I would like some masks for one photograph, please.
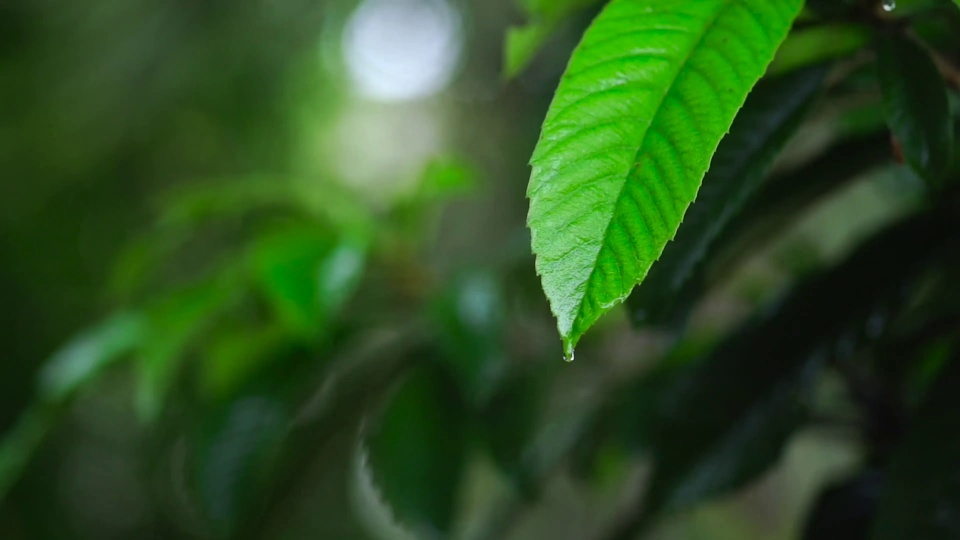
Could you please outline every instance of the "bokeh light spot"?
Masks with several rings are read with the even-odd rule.
[[[461,17],[458,11],[445,0],[364,0],[348,20],[343,37],[343,54],[349,76],[360,93],[373,100],[388,102],[408,101],[430,97],[446,88],[454,76],[462,51]]]

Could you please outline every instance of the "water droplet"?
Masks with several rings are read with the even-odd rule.
[[[570,362],[574,361],[575,356],[573,352],[572,352],[568,355],[564,354],[563,358],[565,362]]]
[[[882,0],[882,6],[884,11],[889,12],[893,11],[896,7],[896,0]]]

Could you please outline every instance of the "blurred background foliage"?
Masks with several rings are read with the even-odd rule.
[[[743,211],[736,213],[688,286],[667,298],[641,289],[627,314],[608,317],[582,344],[572,365],[565,363],[532,263],[524,221],[527,162],[557,79],[598,2],[425,0],[0,1],[0,292],[4,358],[0,386],[0,539],[216,538],[613,538],[648,526],[635,520],[641,497],[662,513],[649,538],[722,539],[832,538],[836,508],[842,518],[872,516],[886,475],[883,470],[908,418],[923,402],[950,400],[932,381],[958,352],[959,325],[956,189],[926,184],[897,161],[884,120],[868,31],[844,16],[855,2],[812,2],[770,73],[818,78],[801,117]],[[905,0],[890,17],[909,17],[915,31],[954,62],[960,52],[960,12],[947,1]],[[957,467],[942,455],[928,461]]]

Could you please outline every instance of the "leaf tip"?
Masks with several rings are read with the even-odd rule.
[[[564,351],[563,358],[565,362],[573,362],[575,358],[575,340],[570,337],[565,337],[562,339],[563,343],[563,347]]]

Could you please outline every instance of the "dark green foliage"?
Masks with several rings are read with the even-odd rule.
[[[307,340],[330,330],[330,320],[351,295],[362,274],[365,256],[364,249],[355,242],[342,241],[339,246],[329,233],[313,224],[290,227],[266,234],[249,250],[248,258],[254,280],[279,321],[292,333],[303,335]]]
[[[674,383],[663,404],[652,438],[654,472],[645,505],[647,514],[689,506],[705,497],[735,489],[758,476],[776,462],[786,441],[805,419],[810,389],[825,361],[846,355],[844,351],[862,346],[852,341],[877,307],[885,305],[889,297],[899,298],[908,291],[919,273],[929,266],[931,259],[960,246],[960,222],[941,211],[904,221],[872,239],[836,268],[801,285],[760,320],[751,323],[720,346],[689,375]]]
[[[950,115],[950,108],[942,77],[928,54],[914,40],[893,34],[882,34],[877,43],[879,81],[884,97],[884,107],[888,122],[896,143],[901,147],[905,159],[918,174],[936,185],[940,183],[951,165],[954,147],[953,122]]]
[[[631,295],[628,304],[638,324],[660,324],[683,316],[676,311],[675,303],[691,295],[686,290],[700,265],[704,265],[714,249],[716,240],[753,194],[765,176],[771,163],[798,127],[820,92],[827,67],[822,66],[763,81],[754,88],[714,155],[695,202],[685,214],[683,226],[644,280]]]
[[[218,537],[232,537],[254,516],[261,511],[262,503],[261,496],[271,477],[286,431],[289,412],[281,401],[270,395],[251,393],[215,409],[206,421],[197,427],[199,434],[190,464],[192,478],[205,515]]]
[[[909,538],[923,538],[933,540],[956,539],[960,533],[960,472],[956,457],[960,451],[960,410],[957,390],[960,386],[960,363],[955,356],[940,376],[914,417],[901,445],[891,459],[888,475],[871,538],[877,540]]]
[[[405,0],[230,2],[101,1],[95,6],[13,0],[0,7],[0,321],[4,355],[0,383],[0,536],[3,540],[214,539],[447,540],[702,538],[757,540],[796,534],[805,540],[936,540],[959,537],[960,165],[954,157],[960,98],[960,9],[947,0],[809,0],[519,0],[514,11],[496,2]]]
[[[543,473],[541,465],[530,456],[539,423],[543,414],[546,384],[538,379],[536,372],[514,376],[503,382],[482,415],[483,430],[487,448],[492,458],[503,471],[507,473],[519,491],[531,497],[535,496],[539,491]]]
[[[448,537],[450,531],[467,452],[466,430],[461,420],[461,406],[449,380],[427,370],[419,368],[409,375],[390,400],[382,416],[367,427],[368,433],[362,451],[363,466],[369,468],[376,487],[402,527],[409,527],[422,538]]]
[[[474,406],[480,406],[486,403],[502,377],[506,359],[503,347],[505,305],[502,291],[496,277],[491,272],[476,272],[454,280],[452,285],[438,300],[434,309],[434,318],[441,331],[440,338],[445,352],[443,361],[448,365],[463,393]]]
[[[866,471],[856,476],[829,486],[820,493],[807,519],[803,535],[803,540],[869,540],[870,529],[876,515],[877,507],[883,485],[884,476],[876,471]]]

